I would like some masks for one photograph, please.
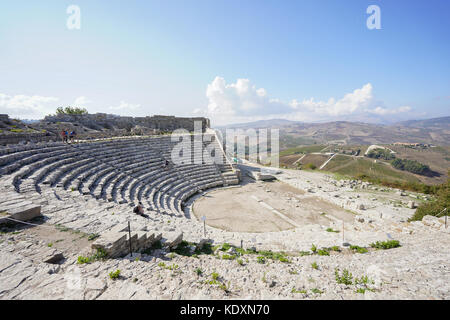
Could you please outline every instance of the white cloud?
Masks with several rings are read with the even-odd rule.
[[[396,109],[389,109],[381,107],[382,103],[375,100],[371,83],[365,85],[346,94],[340,100],[332,97],[325,101],[318,101],[312,98],[299,101],[295,99],[285,102],[269,96],[264,88],[258,88],[250,83],[250,79],[238,79],[235,83],[227,84],[224,78],[216,77],[207,87],[206,94],[208,105],[205,111],[206,116],[210,117],[213,123],[218,125],[235,122],[242,122],[276,118],[304,121],[318,121],[346,119],[350,116],[365,115],[371,114],[375,116],[398,114],[410,111],[411,107],[400,107]]]
[[[368,110],[368,112],[379,115],[390,115],[402,113],[411,111],[411,107],[409,106],[404,106],[394,109],[388,109],[377,106],[379,107],[374,108],[376,109]]]
[[[131,112],[138,110],[142,107],[141,106],[140,104],[134,104],[128,103],[122,100],[118,106],[110,106],[108,109],[113,112],[120,115],[127,116],[132,116],[132,114]]]
[[[78,107],[84,107],[88,104],[92,103],[92,101],[88,100],[85,96],[81,96],[77,98],[76,98],[74,102],[73,101],[73,106]]]
[[[0,93],[0,113],[4,113],[8,115],[13,118],[21,118],[36,119],[43,118],[44,116],[54,112],[56,107],[56,103],[59,99],[55,97],[48,97],[33,95],[35,96],[19,95],[15,95],[13,96],[5,94]]]

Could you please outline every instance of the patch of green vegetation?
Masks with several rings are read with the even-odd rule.
[[[312,245],[310,251],[311,249],[312,253],[316,253],[317,251],[317,246],[313,244]]]
[[[450,178],[448,178],[446,182],[442,184],[437,187],[436,196],[434,200],[420,204],[416,210],[413,216],[410,220],[413,221],[420,221],[426,215],[430,215],[435,216],[440,215],[450,215],[450,210],[449,212],[450,204]],[[447,208],[446,212],[442,211]],[[450,171],[448,172],[449,176],[450,176]]]
[[[338,246],[334,246],[329,248],[330,251],[341,252],[341,248]]]
[[[391,163],[393,167],[397,169],[402,170],[421,175],[428,175],[431,171],[429,166],[421,163],[415,160],[403,159],[396,159],[391,162]]]
[[[355,245],[351,245],[350,248],[352,250],[362,254],[365,253],[369,252],[368,251],[366,248]]]
[[[198,267],[198,268],[195,269],[195,273],[199,276],[201,276],[203,274],[203,270],[202,269]]]
[[[224,243],[220,249],[222,251],[228,251],[232,246],[228,243]]]
[[[327,228],[326,231],[329,232],[339,233],[340,231],[339,230],[335,230],[331,228]]]
[[[291,291],[291,293],[297,293],[306,294],[307,292],[306,290],[302,289],[303,290],[298,290],[293,287]]]
[[[399,247],[401,246],[399,241],[397,240],[389,240],[387,241],[378,241],[374,243],[371,243],[370,246],[377,249],[389,249]]]
[[[237,263],[242,266],[244,265],[244,263],[242,259],[237,259]]]
[[[22,129],[10,129],[10,132],[21,133],[25,130]]]
[[[319,268],[317,263],[315,262],[314,261],[311,265],[312,268],[316,270],[318,270],[318,268]]]
[[[48,243],[47,245],[48,247],[52,247],[53,245],[53,243]]]
[[[312,288],[314,289],[311,289],[311,292],[315,294],[321,294],[324,292],[321,290],[316,288]]]
[[[336,268],[335,271],[335,278],[337,283],[340,284],[350,285],[354,282],[352,282],[353,278],[352,274],[346,269],[343,270],[342,274],[339,273],[339,269]]]
[[[184,240],[176,247],[177,248],[170,250],[180,255],[185,256],[192,256],[193,253],[192,252],[190,247],[192,244]]]
[[[56,110],[56,115],[79,115],[88,114],[88,112],[85,108],[73,107],[68,106],[64,108],[62,107],[58,107]]]
[[[380,148],[376,148],[371,150],[370,150],[367,155],[367,157],[371,158],[387,160],[391,160],[395,158],[395,155],[388,149]]]
[[[280,157],[283,156],[298,154],[303,154],[315,152],[318,152],[325,148],[325,145],[319,145],[313,144],[315,145],[310,145],[297,147],[285,149],[283,150],[279,153]]]
[[[109,277],[113,280],[115,280],[119,278],[120,276],[121,271],[118,268],[116,271],[112,272],[109,273]]]
[[[223,254],[222,257],[223,260],[233,260],[237,257],[234,255],[233,255]]]
[[[321,256],[329,256],[330,254],[327,248],[322,248],[317,250],[317,254]]]
[[[258,256],[257,258],[257,262],[261,264],[265,264],[266,261],[264,256]]]
[[[212,274],[211,272],[211,276],[213,280],[217,281],[218,280],[220,276],[217,272],[213,272]]]
[[[301,256],[307,256],[312,254],[308,251],[300,251],[299,254]]]
[[[91,241],[95,240],[96,239],[101,235],[95,233],[93,234],[89,234],[88,236],[88,240]]]
[[[89,257],[79,256],[77,260],[77,263],[80,264],[91,263],[95,261],[104,260],[108,257],[108,255],[106,251],[100,248],[96,250],[96,251],[93,255]]]

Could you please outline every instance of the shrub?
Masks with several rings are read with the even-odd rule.
[[[431,170],[430,169],[428,165],[422,164],[419,162],[415,160],[403,159],[395,159],[391,163],[393,167],[402,170],[410,172],[421,175],[425,175],[429,174]]]
[[[430,202],[422,203],[416,210],[413,216],[410,220],[413,221],[420,221],[425,215],[429,215],[436,216],[438,215],[446,208],[450,208],[450,178],[448,178],[446,183],[444,183],[438,186],[438,190],[436,193],[436,199]],[[450,215],[448,209],[446,213],[445,211],[445,215]],[[450,171],[449,174],[450,177]]]
[[[314,170],[317,168],[315,164],[311,163],[306,163],[304,167],[307,169]]]
[[[378,148],[374,149],[372,149],[367,155],[368,157],[378,159],[390,160],[395,158],[395,155],[391,153],[388,149]]]
[[[73,107],[67,106],[69,107],[62,108],[64,107],[58,107],[56,110],[56,114],[58,115],[62,114],[77,115],[88,114],[88,112],[85,108]]]

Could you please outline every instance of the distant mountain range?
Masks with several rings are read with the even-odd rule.
[[[385,144],[397,142],[406,142],[429,143],[439,145],[450,145],[450,116],[430,119],[405,121],[387,125],[358,122],[339,121],[322,123],[307,123],[280,119],[266,120],[246,123],[234,124],[216,128],[222,130],[229,128],[240,129],[276,128],[280,130],[280,140],[284,147],[290,147],[302,144],[325,143],[337,143],[353,145],[362,144]]]

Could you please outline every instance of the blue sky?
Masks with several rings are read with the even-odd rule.
[[[61,105],[77,105],[86,107],[90,112],[104,112],[138,116],[168,114],[181,116],[204,115],[211,118],[213,125],[271,118],[282,118],[306,121],[357,120],[372,122],[382,122],[450,115],[450,1],[377,0],[319,1],[217,0],[167,1],[18,1],[3,2],[0,6],[0,112],[23,118],[39,118]],[[369,30],[366,25],[368,5],[378,5],[381,11],[381,30]],[[70,15],[66,11],[69,5],[77,5],[81,11],[80,30],[69,30],[65,24]]]

